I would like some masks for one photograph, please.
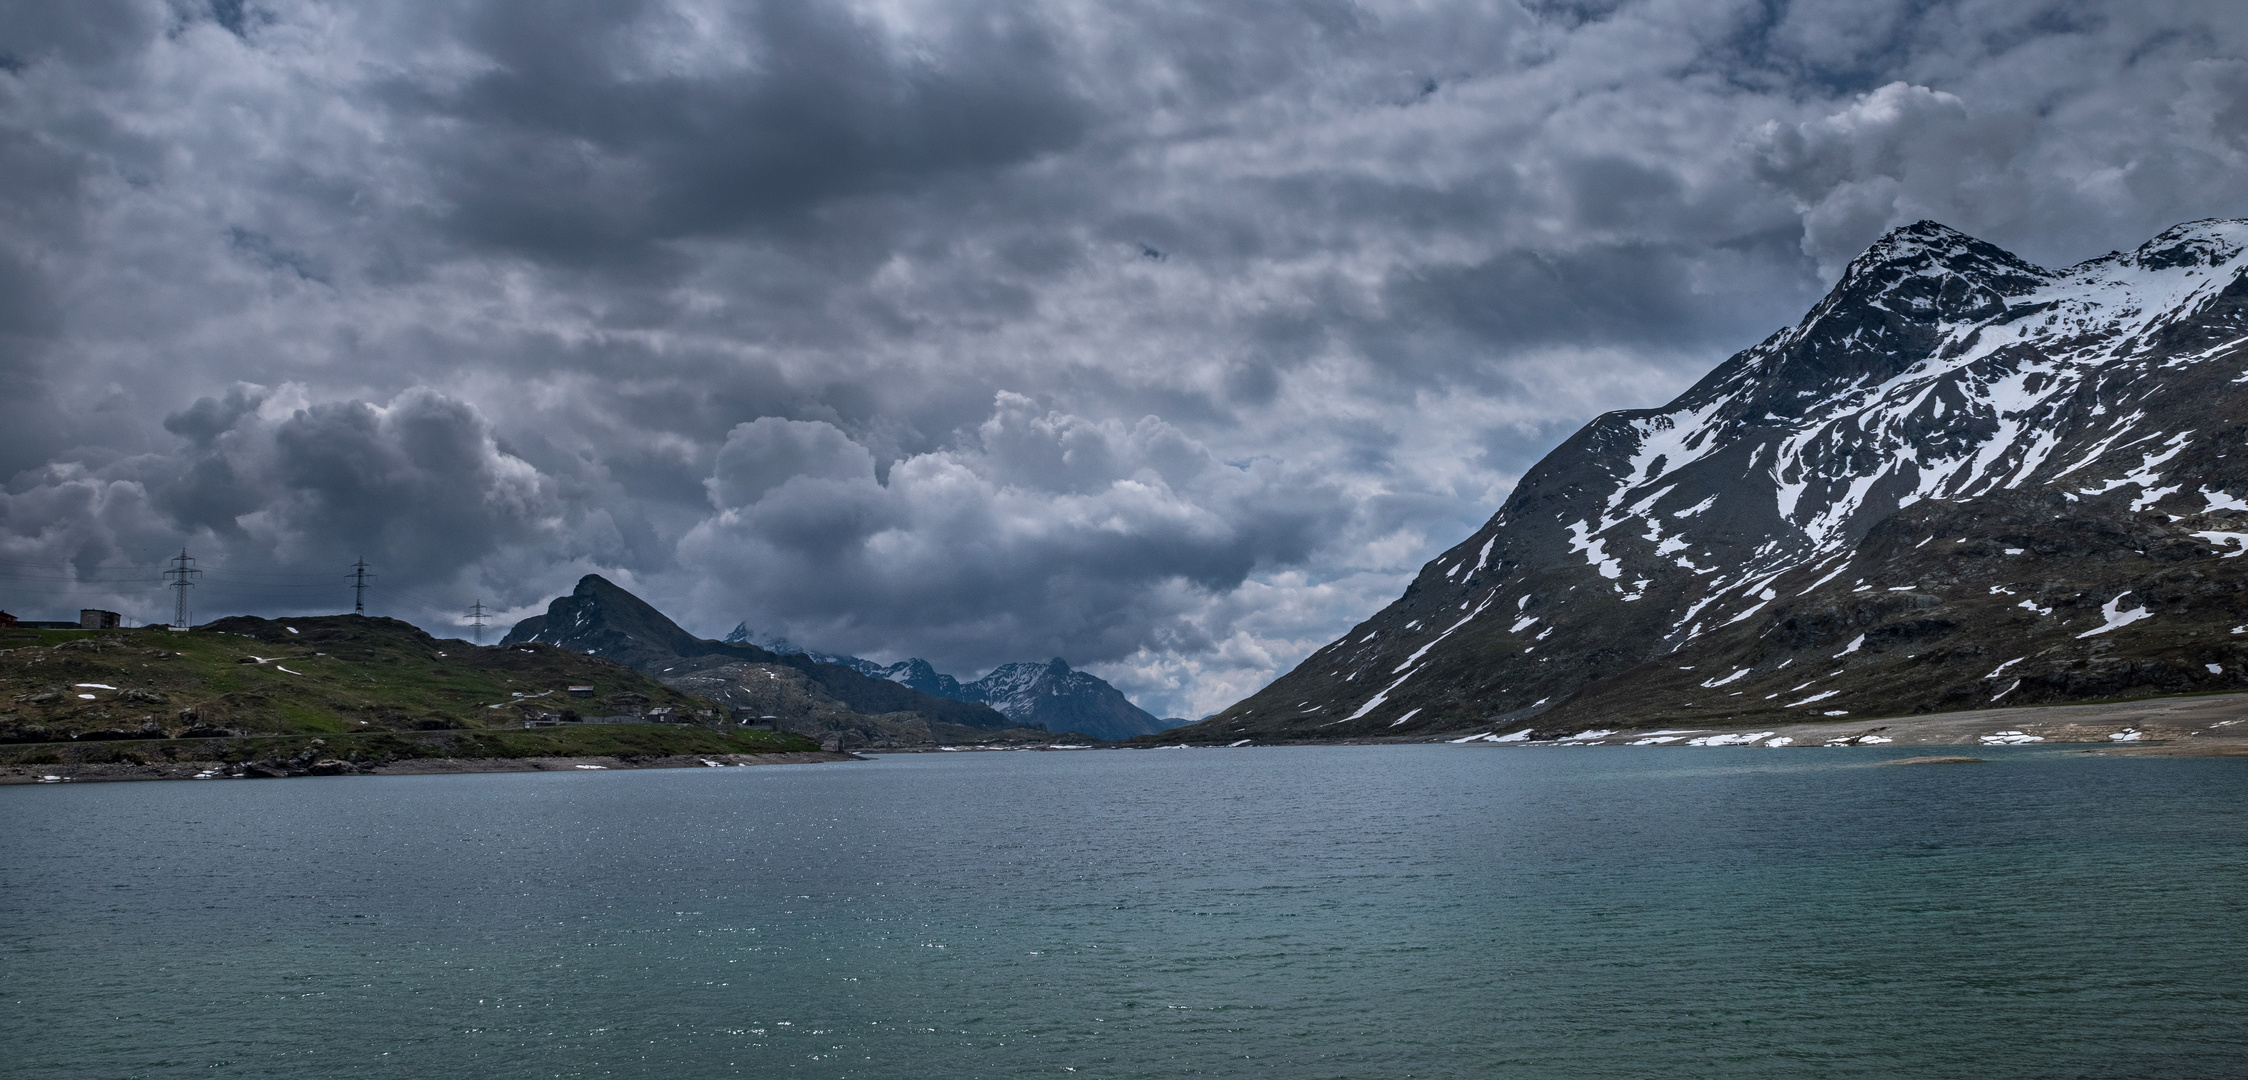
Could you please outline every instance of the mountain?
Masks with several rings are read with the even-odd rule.
[[[1137,706],[1107,682],[1090,673],[1074,670],[1060,657],[1043,663],[1020,662],[1001,665],[981,679],[966,683],[938,671],[925,659],[913,658],[886,665],[856,657],[807,652],[784,638],[767,638],[762,647],[777,653],[805,655],[815,660],[844,665],[871,677],[890,680],[925,694],[960,701],[986,704],[1016,723],[1055,732],[1074,732],[1105,740],[1122,740],[1179,726],[1185,721],[1159,719]],[[736,631],[745,642],[750,636],[745,623]]]
[[[2248,221],[2200,221],[2172,228],[2140,247],[2053,272],[1932,221],[1897,228],[1866,250],[1801,322],[1732,357],[1664,408],[1608,413],[1584,427],[1532,468],[1483,528],[1424,567],[1402,597],[1256,695],[1170,737],[1319,739],[1529,731],[1535,737],[1590,728],[1853,717],[2248,688],[2248,451],[2248,363]]]
[[[1120,691],[1094,675],[1072,669],[1059,657],[1045,663],[1021,662],[1002,665],[977,681],[957,685],[961,699],[981,701],[1020,723],[1034,723],[1056,731],[1078,731],[1101,739],[1121,740],[1165,730],[1166,723],[1130,702]]]
[[[656,677],[660,681],[760,717],[770,715],[796,730],[822,734],[848,733],[867,743],[968,740],[1020,727],[1006,716],[983,705],[928,695],[887,679],[871,677],[848,666],[821,662],[803,654],[778,654],[745,642],[721,642],[696,637],[633,594],[596,575],[586,575],[570,595],[554,599],[545,614],[520,621],[501,643],[539,642],[621,663]]]

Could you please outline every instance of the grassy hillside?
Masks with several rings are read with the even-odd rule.
[[[183,633],[157,628],[104,631],[0,631],[0,741],[32,753],[32,744],[68,744],[83,754],[91,743],[119,743],[114,753],[146,753],[121,744],[210,743],[208,757],[239,760],[269,738],[323,736],[330,755],[354,746],[374,756],[527,756],[623,753],[742,753],[805,749],[813,745],[800,737],[681,724],[521,729],[526,718],[569,712],[592,718],[668,706],[687,718],[720,722],[723,710],[706,699],[665,686],[625,666],[543,645],[475,646],[460,640],[440,640],[397,620],[352,616],[285,619],[228,618]],[[568,696],[571,685],[593,686],[590,699]]]

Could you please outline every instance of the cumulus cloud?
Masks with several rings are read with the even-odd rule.
[[[878,483],[871,454],[830,424],[764,418],[735,428],[721,452],[711,488],[719,512],[689,531],[679,546],[684,571],[713,585],[695,604],[713,614],[752,611],[801,638],[869,652],[892,652],[898,639],[924,642],[932,660],[971,668],[990,655],[1043,651],[1097,664],[1127,658],[1156,636],[1169,635],[1175,647],[1205,651],[1214,645],[1206,630],[1182,628],[1179,619],[1240,588],[1253,572],[1298,564],[1348,521],[1349,512],[1329,482],[1270,460],[1223,464],[1204,446],[1158,418],[1098,421],[1046,409],[1020,394],[1001,393],[990,416],[951,448],[901,458]]]
[[[768,492],[796,478],[805,481],[874,481],[876,464],[871,453],[828,422],[762,417],[752,422],[735,426],[718,452],[713,476],[706,482],[713,504],[722,510],[746,506],[760,501]]]
[[[244,573],[319,574],[362,551],[429,612],[484,599],[524,613],[589,569],[625,580],[706,633],[761,619],[822,647],[941,658],[962,672],[1062,652],[1173,715],[1217,709],[1390,599],[1416,563],[1475,527],[1525,467],[1597,411],[1654,404],[1809,306],[1842,263],[1889,226],[1931,216],[2050,264],[2133,245],[2180,219],[2248,214],[2248,24],[2218,0],[2026,5],[1999,0],[1617,0],[1491,4],[694,3],[93,0],[0,7],[0,544],[25,607],[137,602],[106,579],[188,543]],[[313,601],[277,587],[235,594],[244,610]]]
[[[98,468],[62,463],[20,477],[0,498],[0,556],[31,580],[47,577],[20,568],[68,568],[109,587],[103,596],[146,619],[161,613],[154,567],[175,547],[193,546],[218,574],[207,591],[260,607],[315,611],[336,602],[343,565],[362,557],[374,561],[402,599],[392,607],[445,624],[455,615],[446,599],[423,600],[423,593],[481,585],[476,570],[503,552],[537,548],[548,561],[567,560],[585,528],[584,513],[571,514],[549,479],[499,446],[487,421],[471,405],[427,388],[411,388],[389,401],[303,402],[299,387],[267,388],[247,384],[198,400],[163,421],[183,442],[176,452],[123,457]]]

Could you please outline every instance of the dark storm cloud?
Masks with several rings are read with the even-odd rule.
[[[902,460],[877,484],[871,454],[829,425],[767,418],[735,428],[721,453],[709,492],[719,512],[682,542],[682,558],[714,583],[711,599],[812,629],[829,639],[879,643],[900,622],[930,627],[933,659],[967,665],[995,650],[1038,646],[1098,663],[1128,656],[1176,614],[1175,605],[1237,588],[1257,566],[1300,563],[1346,514],[1328,483],[1263,462],[1227,466],[1170,425],[1151,417],[1132,424],[1093,421],[1044,409],[1020,395],[1001,395],[993,415],[961,447]]]
[[[705,633],[745,621],[821,647],[977,668],[1060,652],[1171,715],[1224,706],[1392,597],[1417,563],[1474,529],[1525,467],[1597,411],[1654,404],[1807,308],[1841,265],[1888,226],[1933,217],[2050,264],[2132,245],[2180,219],[2248,213],[2248,23],[2233,4],[1934,0],[1664,0],[1522,4],[1063,4],[456,0],[416,5],[293,0],[0,2],[0,557],[87,576],[23,604],[115,606],[149,618],[163,597],[90,580],[192,546],[216,566],[317,580],[325,593],[237,592],[242,610],[332,608],[335,568],[364,553],[437,630],[474,597],[525,615],[588,570],[620,579]]]
[[[780,0],[739,9],[735,43],[746,55],[715,73],[676,74],[635,37],[668,14],[650,3],[491,3],[463,17],[463,39],[497,67],[428,103],[466,136],[436,146],[437,167],[452,205],[448,231],[545,259],[582,264],[645,257],[641,245],[748,229],[804,229],[802,216],[829,202],[921,183],[938,174],[993,169],[1066,148],[1085,129],[1086,105],[1074,99],[1041,26],[995,8],[958,21],[935,57],[902,55],[839,5]]]

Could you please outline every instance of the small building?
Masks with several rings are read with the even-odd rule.
[[[644,715],[646,720],[653,723],[672,723],[678,721],[677,710],[671,706],[664,706],[647,710]]]
[[[122,618],[118,612],[96,609],[81,609],[78,628],[93,630],[121,628]]]
[[[596,690],[593,686],[585,685],[572,685],[567,687],[566,691],[569,696],[575,698],[591,698]]]
[[[0,610],[0,628],[13,628],[18,625],[18,621],[16,617],[4,610]]]

